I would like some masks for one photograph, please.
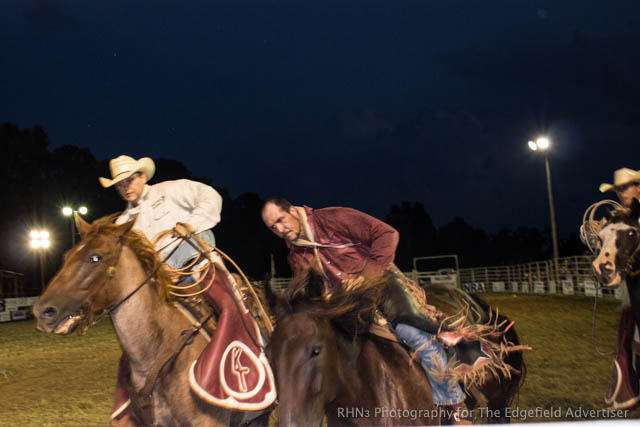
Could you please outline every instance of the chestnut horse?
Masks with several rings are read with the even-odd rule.
[[[117,335],[131,366],[130,391],[142,389],[150,372],[156,372],[151,396],[142,396],[141,400],[150,405],[150,411],[137,406],[138,399],[131,399],[132,410],[148,424],[168,426],[209,426],[246,424],[254,420],[266,426],[268,419],[264,412],[249,412],[235,411],[207,404],[198,398],[189,387],[188,374],[189,368],[211,338],[169,300],[167,288],[170,278],[154,248],[142,234],[131,230],[134,221],[116,226],[107,217],[90,225],[80,219],[76,222],[83,239],[65,254],[63,265],[33,308],[38,330],[68,335],[81,325],[89,327],[96,312],[109,312]]]
[[[325,415],[329,425],[437,425],[450,420],[450,409],[436,407],[432,401],[431,390],[425,373],[418,360],[412,360],[406,347],[393,339],[370,334],[368,330],[376,309],[386,297],[385,284],[380,280],[367,280],[360,286],[348,292],[337,291],[327,300],[319,297],[317,277],[307,272],[293,279],[283,296],[277,298],[266,285],[267,298],[278,321],[266,351],[275,373],[279,391],[279,402],[278,412],[280,425],[321,426]],[[519,390],[524,376],[524,362],[519,352],[509,353],[507,362],[514,368],[511,372],[495,372],[497,377],[490,376],[480,388],[468,390],[467,404],[469,408],[482,404],[487,410],[480,416],[490,422],[509,422],[505,410]],[[481,316],[477,321],[488,321],[489,305],[478,299],[474,299],[460,291],[434,285],[429,287],[429,302],[439,307],[473,304]],[[506,334],[506,339],[515,344],[519,341],[512,327]]]

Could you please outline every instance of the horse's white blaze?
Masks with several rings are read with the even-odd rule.
[[[602,278],[604,273],[601,269],[601,265],[607,265],[611,275],[609,280],[605,286],[612,287],[618,286],[621,283],[622,279],[620,272],[616,269],[615,258],[617,254],[616,240],[619,231],[628,230],[632,228],[628,225],[621,223],[615,223],[604,227],[599,233],[599,237],[602,243],[602,247],[598,255],[592,264],[594,270],[599,278]]]

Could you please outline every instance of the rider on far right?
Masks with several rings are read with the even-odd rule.
[[[609,386],[605,398],[605,403],[615,409],[628,409],[640,404],[639,370],[640,366],[640,339],[638,335],[637,323],[634,314],[629,296],[628,283],[621,283],[622,297],[622,310],[617,333],[616,351]],[[630,208],[634,199],[640,199],[640,171],[627,168],[615,170],[613,184],[604,183],[599,186],[600,192],[615,191],[619,199],[625,207]],[[634,366],[634,353],[636,362]]]

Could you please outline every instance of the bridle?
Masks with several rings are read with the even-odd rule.
[[[128,300],[147,284],[148,284],[155,275],[162,264],[158,263],[154,269],[147,275],[143,281],[139,284],[128,294],[116,303],[105,309],[99,314],[95,320],[89,322],[83,327],[82,334],[90,327],[96,324],[105,317],[110,314]],[[115,275],[117,266],[125,243],[121,235],[118,240],[118,245],[113,264],[106,269],[106,278],[104,284],[101,288],[106,288],[107,293],[110,282]],[[93,300],[89,304],[83,305],[88,307],[88,316],[92,316],[93,311]],[[171,252],[167,258],[173,254],[177,248],[177,247],[171,251]],[[95,291],[93,295],[98,294]]]

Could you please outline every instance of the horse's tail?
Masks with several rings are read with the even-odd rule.
[[[506,406],[511,406],[514,400],[518,397],[526,376],[527,370],[522,351],[514,351],[506,353],[504,360],[513,370],[511,375],[511,379],[501,382],[501,386],[505,396],[507,395]],[[499,330],[504,333],[504,337],[509,344],[515,346],[520,345],[520,341],[517,333],[515,327],[508,327],[511,323],[508,317],[498,313],[485,301],[477,295],[473,294],[468,295],[487,313],[491,313],[493,317],[497,315],[497,324],[502,325]]]

